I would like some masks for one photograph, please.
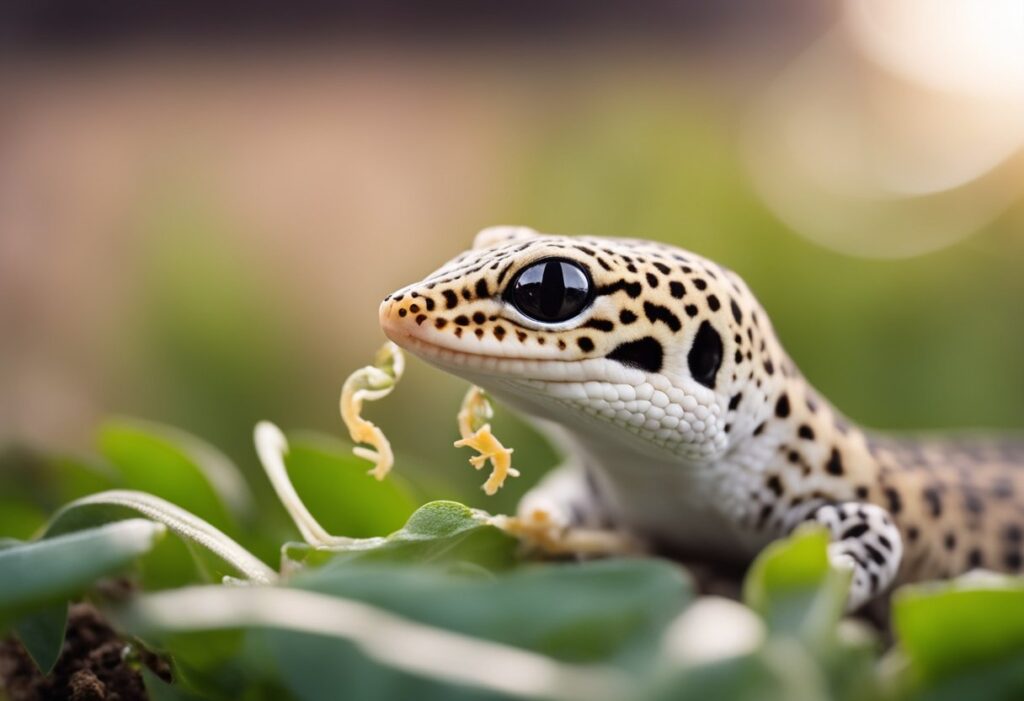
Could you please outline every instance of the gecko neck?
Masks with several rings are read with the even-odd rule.
[[[832,404],[822,398],[799,372],[791,366],[769,413],[747,438],[737,443],[723,459],[723,465],[750,489],[741,515],[737,514],[745,526],[776,535],[787,532],[810,515],[819,505],[853,500],[880,501],[883,497],[878,492],[878,464],[865,431],[845,418]]]
[[[693,552],[695,548],[721,549],[736,553],[751,554],[809,517],[820,505],[855,500],[880,501],[878,467],[865,433],[820,396],[798,372],[788,373],[766,415],[721,457],[707,463],[685,463],[668,455],[662,459],[637,454],[632,448],[600,435],[567,429],[574,451],[585,456],[587,465],[593,469],[601,495],[630,526]],[[668,524],[669,532],[654,532]]]

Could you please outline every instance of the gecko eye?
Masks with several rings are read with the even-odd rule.
[[[699,328],[688,356],[688,365],[694,380],[709,388],[714,389],[716,376],[723,360],[723,346],[721,338],[717,332],[708,322],[704,321]]]
[[[552,258],[537,262],[519,272],[510,285],[505,296],[522,314],[537,321],[549,323],[563,322],[576,316],[588,306],[592,299],[592,287],[589,275],[578,263],[563,259]]]

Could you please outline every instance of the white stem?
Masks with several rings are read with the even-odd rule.
[[[131,490],[112,490],[87,496],[69,503],[58,512],[51,521],[51,525],[58,523],[62,515],[80,506],[95,505],[107,505],[128,508],[152,520],[162,524],[181,537],[201,545],[225,561],[250,580],[260,583],[272,583],[278,579],[277,573],[224,533],[201,518],[163,499],[147,493]]]
[[[557,699],[566,701],[633,698],[629,679],[619,671],[604,667],[565,664],[533,652],[418,623],[364,603],[303,590],[274,588],[230,589],[215,587],[194,587],[142,596],[113,614],[130,629],[145,631],[192,631],[257,626],[296,631],[350,640],[367,656],[389,667],[454,684],[465,684],[495,692],[531,699]]]
[[[256,450],[262,465],[278,497],[306,542],[316,547],[344,545],[352,543],[354,539],[338,536],[333,536],[325,530],[308,510],[295,489],[288,475],[284,457],[288,450],[287,439],[278,427],[269,422],[264,421],[257,424],[254,433]]]

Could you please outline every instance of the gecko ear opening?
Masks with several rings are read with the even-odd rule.
[[[476,250],[489,248],[517,241],[524,241],[539,236],[538,232],[528,227],[516,226],[493,226],[481,230],[474,239],[472,248]]]

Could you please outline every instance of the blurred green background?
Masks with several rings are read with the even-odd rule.
[[[379,299],[458,254],[484,225],[522,223],[546,232],[647,237],[692,249],[739,271],[759,294],[792,356],[821,391],[858,422],[890,430],[986,426],[1017,431],[1024,420],[1024,211],[1020,95],[1011,77],[997,90],[934,83],[958,57],[949,48],[933,73],[878,56],[840,4],[781,3],[770,11],[667,11],[620,25],[621,12],[566,9],[553,24],[543,8],[526,6],[510,29],[472,22],[418,32],[408,16],[396,32],[380,31],[380,20],[310,40],[302,30],[279,42],[257,37],[227,47],[216,38],[193,48],[171,41],[100,41],[81,47],[25,42],[0,67],[0,441],[6,450],[1,469],[44,480],[25,447],[76,455],[95,453],[96,426],[109,415],[129,415],[178,426],[223,449],[248,475],[269,520],[278,520],[250,441],[257,420],[344,437],[336,402],[346,374],[369,361],[383,339],[376,322]],[[557,457],[509,413],[499,413],[496,433],[514,447],[522,476],[491,500],[479,490],[482,479],[451,446],[463,384],[411,358],[406,378],[392,397],[366,412],[390,435],[398,455],[397,470],[426,497],[448,498],[503,512]],[[19,537],[42,511],[13,518]],[[25,503],[8,494],[7,515]]]

